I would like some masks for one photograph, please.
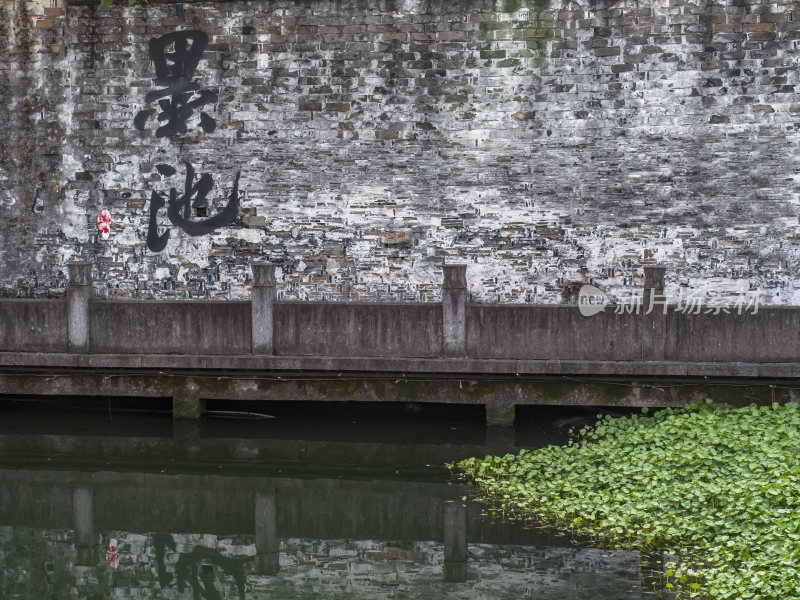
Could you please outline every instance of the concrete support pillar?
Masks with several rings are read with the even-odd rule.
[[[91,266],[89,262],[76,262],[68,264],[69,280],[67,288],[68,348],[71,353],[86,353],[89,349],[89,303],[92,293]]]
[[[258,355],[272,355],[274,346],[273,335],[273,312],[276,295],[276,289],[274,271],[274,265],[262,263],[252,263],[253,285],[251,293],[251,311],[252,353]]]
[[[198,419],[204,415],[206,408],[204,399],[200,398],[199,388],[195,382],[189,380],[183,387],[173,392],[173,419]]]
[[[444,559],[444,575],[445,581],[454,582],[464,582],[467,578],[467,560],[468,556],[467,537],[467,514],[466,507],[459,501],[448,501],[443,504]]]
[[[443,356],[448,357],[466,357],[466,304],[467,298],[466,265],[453,265],[443,265],[444,276],[442,297],[443,307]]]
[[[488,398],[485,406],[486,410],[486,423],[488,427],[513,427],[515,423],[515,419],[516,407],[513,401],[504,395],[496,393]]]
[[[89,566],[96,564],[98,559],[97,554],[98,536],[94,529],[94,518],[93,495],[92,490],[88,488],[76,488],[73,492],[73,519],[74,541],[78,556],[78,565]]]
[[[258,488],[255,492],[255,541],[257,554],[256,559],[256,570],[259,575],[276,575],[280,570],[279,559],[280,540],[277,534],[277,510],[274,486],[274,482],[270,482]]]
[[[642,360],[665,360],[666,315],[666,299],[664,295],[666,267],[662,266],[644,266],[645,278],[643,300],[642,355]]]

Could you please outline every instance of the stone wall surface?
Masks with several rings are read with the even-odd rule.
[[[90,351],[97,353],[151,353],[242,354],[249,353],[251,348],[250,328],[251,312],[250,304],[246,302],[176,302],[172,301],[152,302],[103,301],[91,303],[89,313]]]
[[[504,358],[601,360],[613,357],[617,360],[636,360],[642,358],[642,320],[638,315],[618,314],[609,310],[586,319],[574,306],[486,306],[470,305],[467,310],[467,355],[485,358]],[[695,332],[688,326],[680,333],[690,336]]]
[[[442,355],[442,308],[435,304],[380,304],[352,303],[342,304],[324,303],[281,303],[275,305],[275,351],[281,355],[392,356],[428,357]]]
[[[37,299],[31,300],[13,299],[3,301],[0,310],[0,350],[19,349],[23,351],[42,351],[46,352],[63,351],[67,350],[67,306],[64,301]]]
[[[572,299],[579,285],[590,282],[617,298],[641,284],[641,264],[666,264],[668,295],[684,290],[731,299],[740,291],[760,289],[765,304],[800,304],[798,198],[800,102],[797,70],[800,10],[790,1],[594,0],[378,0],[149,3],[99,12],[93,5],[51,0],[1,0],[0,13],[0,120],[8,125],[0,149],[0,295],[45,296],[63,294],[68,260],[91,261],[97,295],[142,298],[248,298],[252,258],[276,263],[280,299],[437,301],[442,262],[467,262],[471,297],[480,302],[559,302]],[[150,43],[174,32],[195,30],[208,36],[195,67],[184,61],[183,79],[158,77]],[[103,241],[94,222],[103,207],[111,213],[111,236]],[[238,212],[220,226],[196,224],[238,204]],[[196,174],[189,195],[183,190],[189,164]],[[214,180],[207,197],[199,193],[205,173]],[[182,207],[169,217],[163,203]]]

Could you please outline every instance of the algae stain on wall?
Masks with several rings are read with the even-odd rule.
[[[473,14],[473,20],[479,22],[480,57],[482,66],[497,69],[510,69],[511,75],[538,75],[545,69],[555,41],[559,36],[556,24],[556,13],[550,6],[550,0],[501,0],[496,11]]]

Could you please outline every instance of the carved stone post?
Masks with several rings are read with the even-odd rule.
[[[643,300],[642,360],[665,360],[666,315],[666,299],[664,295],[666,266],[645,266],[644,270],[645,276]]]
[[[263,263],[252,263],[253,285],[251,293],[251,309],[252,353],[258,355],[271,355],[273,351],[273,330],[273,312],[276,295],[276,289],[274,271],[274,265]]]
[[[444,280],[442,297],[443,309],[443,356],[448,357],[466,357],[466,304],[467,296],[466,269],[467,265],[454,265],[443,265]]]
[[[68,350],[73,353],[86,353],[89,349],[89,302],[92,292],[91,265],[87,262],[76,262],[68,264],[69,280],[67,288]]]

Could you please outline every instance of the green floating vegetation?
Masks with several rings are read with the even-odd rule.
[[[714,407],[710,400],[678,409],[667,409],[626,418],[601,417],[595,426],[582,429],[577,440],[566,446],[553,446],[501,457],[470,458],[455,465],[460,478],[475,484],[477,497],[491,506],[497,517],[537,522],[546,527],[564,528],[608,546],[677,555],[681,560],[665,564],[665,587],[680,598],[703,598],[719,600],[788,600],[800,598],[800,412],[796,403],[728,409]]]
[[[115,0],[100,0],[100,3],[98,7],[99,10],[109,9],[113,4]],[[132,6],[137,3],[138,0],[126,0],[128,5]]]

